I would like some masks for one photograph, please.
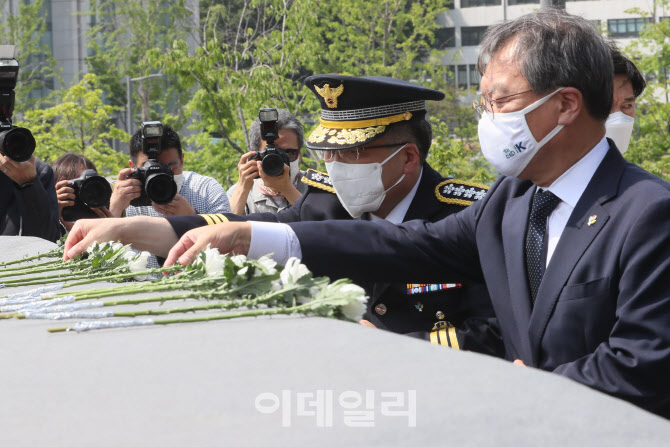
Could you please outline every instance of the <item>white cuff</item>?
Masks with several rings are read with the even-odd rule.
[[[303,258],[299,241],[295,233],[289,225],[277,223],[252,221],[251,224],[252,231],[248,257],[256,259],[267,254],[272,254],[272,258],[281,265],[285,265],[290,257]]]

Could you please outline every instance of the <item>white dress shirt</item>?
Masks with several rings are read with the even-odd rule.
[[[248,257],[255,258],[271,253],[274,260],[284,266],[290,257],[302,258],[302,254],[300,244],[296,235],[290,225],[270,222],[251,222],[252,232]],[[415,197],[421,179],[423,168],[422,168],[418,179],[412,190],[391,211],[384,219],[396,225],[402,223],[414,197]],[[371,213],[371,221],[378,220],[382,220]]]
[[[547,223],[547,256],[545,268],[547,267],[569,218],[596,171],[609,149],[608,141],[604,137],[596,146],[556,180],[547,189],[561,200],[549,217]]]

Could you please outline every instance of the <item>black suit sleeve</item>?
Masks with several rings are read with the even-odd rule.
[[[423,282],[427,283],[458,282],[467,279],[477,282],[483,282],[475,237],[479,216],[486,197],[459,213],[451,215],[435,223],[416,220],[397,226],[385,221],[343,221],[305,222],[289,224],[297,235],[301,246],[303,262],[317,275],[325,275],[335,278],[345,277],[361,281],[392,282]]]

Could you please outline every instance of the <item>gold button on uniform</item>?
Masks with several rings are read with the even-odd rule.
[[[387,308],[385,304],[377,304],[375,307],[375,311],[378,315],[382,315],[386,314],[387,310]]]
[[[436,313],[436,317],[440,320],[443,320],[445,318],[445,314],[441,311],[437,311]]]

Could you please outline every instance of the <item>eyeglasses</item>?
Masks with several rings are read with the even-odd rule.
[[[386,148],[405,145],[405,141],[400,143],[392,143],[380,145],[360,146],[346,149],[324,150],[317,150],[315,151],[320,158],[326,162],[334,161],[337,156],[342,162],[349,163],[359,160],[360,155],[360,151],[379,148]]]
[[[297,160],[299,156],[300,150],[295,148],[286,148],[288,149],[283,149],[287,154],[290,162],[292,162]]]
[[[500,107],[500,101],[514,97],[526,93],[534,91],[530,89],[528,90],[509,95],[494,99],[492,99],[483,94],[480,96],[479,100],[475,99],[472,104],[474,110],[475,110],[478,119],[481,119],[485,111],[491,114],[491,119],[494,119],[494,106]]]

